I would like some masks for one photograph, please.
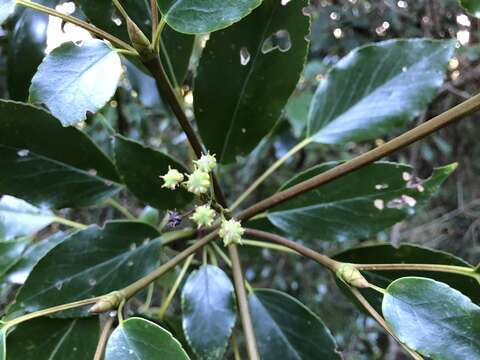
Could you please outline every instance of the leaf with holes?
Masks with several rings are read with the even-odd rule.
[[[202,267],[198,270],[191,273],[186,282],[183,289],[182,294],[183,329],[188,342],[192,349],[197,355],[199,359],[220,360],[224,358],[228,343],[236,318],[236,310],[234,288],[228,276],[218,267],[208,265]]]
[[[40,209],[20,199],[6,195],[2,196],[4,197],[0,197],[0,236],[8,240],[21,236],[31,235],[51,224],[54,219],[54,215],[50,210]]]
[[[335,144],[373,139],[384,135],[397,127],[402,126],[420,114],[432,100],[443,82],[449,59],[453,56],[455,45],[454,41],[441,41],[422,39],[412,40],[391,40],[358,48],[337,63],[320,83],[311,105],[308,126],[308,136],[316,142],[327,144]]]
[[[466,10],[471,14],[478,18],[480,17],[480,1],[478,0],[459,0],[462,7]]]
[[[161,12],[166,23],[179,32],[194,34],[213,32],[225,28],[238,21],[249,14],[252,10],[261,4],[262,0],[157,0]]]
[[[426,202],[439,188],[444,181],[456,168],[457,164],[448,165],[434,170],[430,179],[422,180],[413,175],[413,169],[407,165],[385,162],[377,162],[315,189],[307,192],[272,209],[267,218],[277,227],[293,238],[312,241],[317,240],[333,240],[342,241],[368,237],[401,221],[414,212],[416,207]],[[326,163],[314,167],[296,176],[283,185],[281,189],[286,189],[335,167],[339,163]]]
[[[158,232],[152,227],[143,222],[108,222],[103,229],[93,225],[84,230],[76,232],[66,239],[47,254],[35,267],[18,294],[14,306],[9,312],[18,311],[33,312],[41,309],[92,297],[103,295],[126,286],[144,276],[155,269],[158,264],[160,253],[160,240],[149,241],[158,237]],[[87,308],[66,311],[59,316],[82,316],[87,315]]]
[[[335,260],[351,263],[364,264],[430,264],[445,265],[472,268],[472,265],[461,259],[451,254],[444,252],[416,245],[406,244],[402,244],[397,247],[387,244],[372,244],[348,249],[334,256]],[[475,303],[480,304],[480,286],[474,278],[459,274],[429,271],[400,270],[394,271],[361,271],[368,281],[381,287],[385,288],[393,281],[402,277],[413,276],[421,276],[431,278],[435,280],[443,282],[469,296]],[[369,289],[360,289],[369,302],[381,313],[382,295],[376,291]],[[350,295],[350,290],[345,293]],[[338,283],[341,287],[344,284]]]
[[[337,352],[335,342],[330,332],[321,319],[293,297],[275,290],[259,289],[250,294],[249,300],[258,347],[260,355],[263,360],[294,360],[298,359],[307,360],[319,359],[330,360],[341,360],[341,355]]]
[[[93,359],[98,342],[100,326],[98,318],[93,317],[85,319],[60,319],[42,318],[36,319],[23,323],[16,327],[14,331],[8,335],[7,342],[7,360],[76,360]]]
[[[0,100],[0,193],[9,194],[27,201],[42,208],[56,208],[88,206],[96,203],[117,193],[120,189],[119,178],[114,165],[96,145],[84,133],[73,127],[63,128],[59,121],[45,111],[32,105]]]
[[[472,303],[471,300],[458,291],[451,288],[446,284],[425,278],[406,277],[396,280],[387,288],[382,307],[385,319],[397,337],[409,347],[422,355],[434,360],[480,359],[480,307]]]
[[[107,344],[105,355],[105,360],[131,360],[133,356],[135,359],[149,360],[155,360],[159,359],[166,360],[189,360],[188,356],[179,343],[169,332],[152,322],[141,318],[131,318],[122,322],[115,330],[110,337]]]
[[[0,25],[7,19],[14,10],[16,2],[15,0],[0,0]]]
[[[185,168],[173,158],[161,152],[145,146],[139,143],[117,135],[114,142],[115,161],[121,176],[129,189],[141,200],[159,209],[171,209],[183,207],[192,200],[192,196],[184,189],[178,189],[174,191],[162,187],[164,181],[159,177],[168,173],[169,167],[175,168],[181,172],[186,172]]]
[[[237,155],[245,154],[253,150],[260,140],[273,128],[296,85],[302,72],[308,49],[308,43],[305,38],[309,33],[309,17],[302,15],[302,9],[309,4],[307,0],[292,1],[283,6],[279,0],[266,0],[249,17],[223,31],[211,34],[201,58],[195,84],[194,97],[195,113],[201,134],[209,150],[216,154],[221,162],[233,162]]]
[[[32,80],[32,84],[30,88],[30,102],[43,104],[66,126],[86,119],[87,113],[95,113],[106,104],[115,93],[122,70],[119,54],[105,42],[91,38],[80,44],[66,43],[55,49],[48,55],[39,67],[37,72]]]

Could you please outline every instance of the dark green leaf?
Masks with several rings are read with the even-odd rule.
[[[170,333],[154,323],[140,318],[130,318],[120,324],[111,335],[106,348],[105,360],[129,360],[133,359],[150,360],[155,360],[159,359],[166,360],[188,360],[189,358],[179,343]]]
[[[92,359],[95,353],[98,341],[100,328],[98,318],[76,319],[69,320],[61,319],[39,318],[19,325],[7,338],[7,360],[81,360]]]
[[[455,43],[422,39],[412,40],[391,40],[358,48],[336,64],[320,84],[312,102],[309,119],[308,135],[318,143],[334,144],[372,139],[386,134],[391,130],[408,122],[420,114],[431,101],[442,84],[449,59],[453,56]]]
[[[236,310],[234,290],[233,286],[228,276],[218,267],[208,265],[202,267],[198,270],[191,273],[184,286],[182,293],[183,326],[186,338],[191,347],[199,359],[218,360],[224,359],[225,352],[228,344],[236,318]]]
[[[184,172],[186,171],[184,167],[172,158],[162,152],[154,150],[132,140],[117,136],[115,139],[115,159],[117,167],[124,181],[129,189],[141,200],[159,209],[168,209],[179,208],[191,201],[192,197],[183,189],[178,189],[175,191],[168,189],[162,188],[163,182],[160,176],[166,174],[170,166]]]
[[[331,334],[319,317],[294,298],[286,294],[272,290],[256,290],[248,296],[251,310],[258,347],[262,360],[296,360],[300,359],[305,360],[315,359],[330,360],[340,360],[341,356],[336,350],[336,345]]]
[[[395,247],[389,244],[375,244],[353,248],[337,254],[334,258],[339,261],[351,263],[366,264],[384,263],[389,264],[433,264],[468,267],[472,266],[459,258],[447,253],[415,245],[405,244]],[[399,278],[407,276],[421,276],[431,278],[445,283],[455,288],[468,296],[476,303],[480,303],[480,285],[472,278],[457,274],[437,272],[415,271],[361,271],[367,280],[376,285],[385,288],[393,281]],[[361,290],[370,303],[379,311],[381,311],[382,295],[375,291],[371,290]]]
[[[8,271],[6,278],[9,282],[17,284],[23,284],[34,267],[48,252],[65,239],[66,234],[62,232],[59,232],[43,240],[34,243],[29,247],[26,250],[22,255],[21,259]]]
[[[66,43],[55,49],[48,55],[39,67],[37,72],[32,80],[32,85],[30,89],[30,102],[45,104],[52,113],[56,117],[65,125],[70,125],[82,120],[85,120],[88,112],[94,113],[104,106],[115,93],[122,70],[119,54],[106,43],[92,38],[80,44]]]
[[[470,13],[476,17],[480,17],[480,1],[478,0],[460,0],[460,3],[462,7],[463,7]]]
[[[221,162],[233,162],[236,156],[252,151],[260,140],[273,128],[296,85],[302,72],[309,44],[304,38],[309,32],[309,17],[302,15],[302,8],[308,5],[308,0],[292,1],[283,6],[279,0],[265,0],[262,5],[250,16],[226,30],[212,34],[202,55],[195,84],[195,112],[201,134],[208,149],[217,154]]]
[[[29,89],[32,78],[45,55],[47,35],[47,29],[49,22],[49,16],[32,9],[19,7],[17,13],[19,15],[14,17],[15,21],[12,30],[9,34],[8,49],[7,72],[9,95],[11,99],[16,100],[24,101],[28,99]],[[58,0],[35,1],[46,6],[53,7],[58,3]]]
[[[15,7],[15,0],[0,0],[0,25],[6,20],[13,11]]]
[[[166,23],[179,32],[195,34],[211,32],[225,28],[238,21],[249,14],[252,10],[261,4],[262,0],[157,0],[161,12]]]
[[[410,277],[398,279],[389,286],[384,297],[382,308],[385,319],[399,339],[409,347],[417,352],[434,360],[480,359],[480,307],[472,303],[470,299],[447,285],[430,279]]]
[[[120,189],[117,183],[119,179],[113,164],[85,134],[73,127],[65,128],[53,116],[41,109],[30,105],[7,101],[0,101],[0,193],[8,194],[21,198],[42,208],[59,208],[91,205],[115,194]]]
[[[414,211],[415,207],[425,202],[437,191],[442,183],[456,168],[455,164],[435,169],[431,178],[424,180],[417,179],[413,174],[413,170],[410,166],[386,162],[379,162],[368,166],[288,201],[284,204],[274,208],[268,217],[271,222],[283,231],[298,239],[307,240],[335,240],[342,241],[353,238],[368,237],[401,221]],[[288,188],[334,167],[337,163],[326,163],[314,167],[293,178],[284,185],[282,189]]]
[[[8,240],[12,239],[16,237],[30,235],[44,228],[53,222],[54,215],[51,211],[44,209],[40,209],[20,199],[6,195],[0,198],[0,236]]]
[[[19,261],[23,252],[28,244],[28,242],[24,240],[22,241],[17,241],[11,240],[13,241],[0,241],[0,277],[3,277],[7,271]]]
[[[54,248],[36,265],[17,296],[13,311],[20,310],[32,312],[45,308],[97,296],[103,295],[126,286],[152,271],[157,266],[160,253],[160,240],[148,241],[159,236],[158,232],[147,224],[138,222],[108,222],[103,229],[93,225],[84,230],[76,232]],[[79,315],[87,315],[87,309],[68,311],[68,316],[72,314]]]

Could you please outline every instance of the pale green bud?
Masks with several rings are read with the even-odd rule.
[[[200,206],[196,206],[194,214],[189,218],[191,219],[197,224],[199,228],[203,226],[208,227],[212,225],[215,217],[215,211],[212,209],[207,205],[204,205]]]
[[[215,169],[217,162],[215,155],[210,155],[208,152],[206,155],[202,155],[201,158],[195,161],[194,162],[197,168],[200,170],[208,173]]]
[[[245,231],[240,222],[233,219],[229,220],[223,219],[221,225],[219,235],[223,240],[225,246],[232,244],[242,244],[242,237]]]
[[[167,188],[173,190],[175,190],[180,183],[184,180],[184,175],[177,170],[169,167],[169,170],[166,175],[160,176],[164,181],[164,185],[163,183],[162,187]]]
[[[188,175],[188,180],[184,183],[188,191],[197,195],[203,194],[209,191],[210,183],[210,177],[208,173],[203,171],[197,168],[192,174]]]

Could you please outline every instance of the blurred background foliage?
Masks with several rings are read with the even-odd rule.
[[[313,19],[310,54],[302,79],[277,125],[250,155],[222,169],[220,179],[229,190],[229,200],[233,200],[259,175],[301,139],[305,127],[309,103],[316,87],[330,67],[355,47],[392,38],[432,37],[438,39],[458,39],[456,55],[450,61],[446,82],[428,109],[416,120],[417,124],[437,115],[476,93],[480,79],[480,21],[464,12],[455,0],[313,0],[309,11]],[[412,164],[419,177],[428,177],[434,167],[458,161],[459,168],[429,205],[407,220],[380,234],[376,238],[352,239],[340,243],[318,242],[313,246],[331,255],[354,245],[376,242],[388,242],[395,245],[408,242],[451,252],[474,264],[480,261],[480,160],[478,114],[462,121],[395,155],[390,160]],[[241,250],[247,278],[254,286],[275,288],[293,294],[322,317],[337,338],[346,359],[406,359],[395,343],[382,332],[374,321],[361,314],[338,289],[332,278],[317,265],[292,255],[246,247]],[[79,125],[107,152],[111,153],[109,125],[120,133],[158,148],[186,161],[187,144],[175,120],[159,99],[152,79],[130,64],[125,64],[125,75],[115,96],[100,114]],[[32,75],[45,54],[60,41],[81,35],[80,30],[22,8],[0,33],[0,97],[16,100],[25,100]],[[251,203],[275,192],[283,182],[302,170],[325,161],[347,159],[371,149],[406,130],[402,129],[386,137],[362,144],[352,143],[339,147],[311,145],[289,160],[287,164],[266,182],[249,201]],[[192,118],[192,89],[196,66],[207,37],[198,37],[185,82],[180,88]],[[101,223],[116,216],[111,208],[100,207],[93,210],[78,211],[73,215],[87,223]],[[164,217],[123,193],[122,202],[138,215],[142,213],[157,222]],[[59,6],[82,17],[72,4],[51,0],[42,0],[47,6]],[[170,281],[168,276],[162,282]]]

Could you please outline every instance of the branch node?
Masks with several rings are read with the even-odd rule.
[[[336,272],[336,276],[346,283],[356,288],[369,288],[370,286],[369,282],[366,279],[361,273],[353,264],[344,263],[340,265],[340,266]]]
[[[89,309],[89,313],[94,314],[99,314],[107,312],[113,310],[117,309],[121,303],[124,299],[124,297],[120,291],[114,291],[104,296],[96,303]]]

